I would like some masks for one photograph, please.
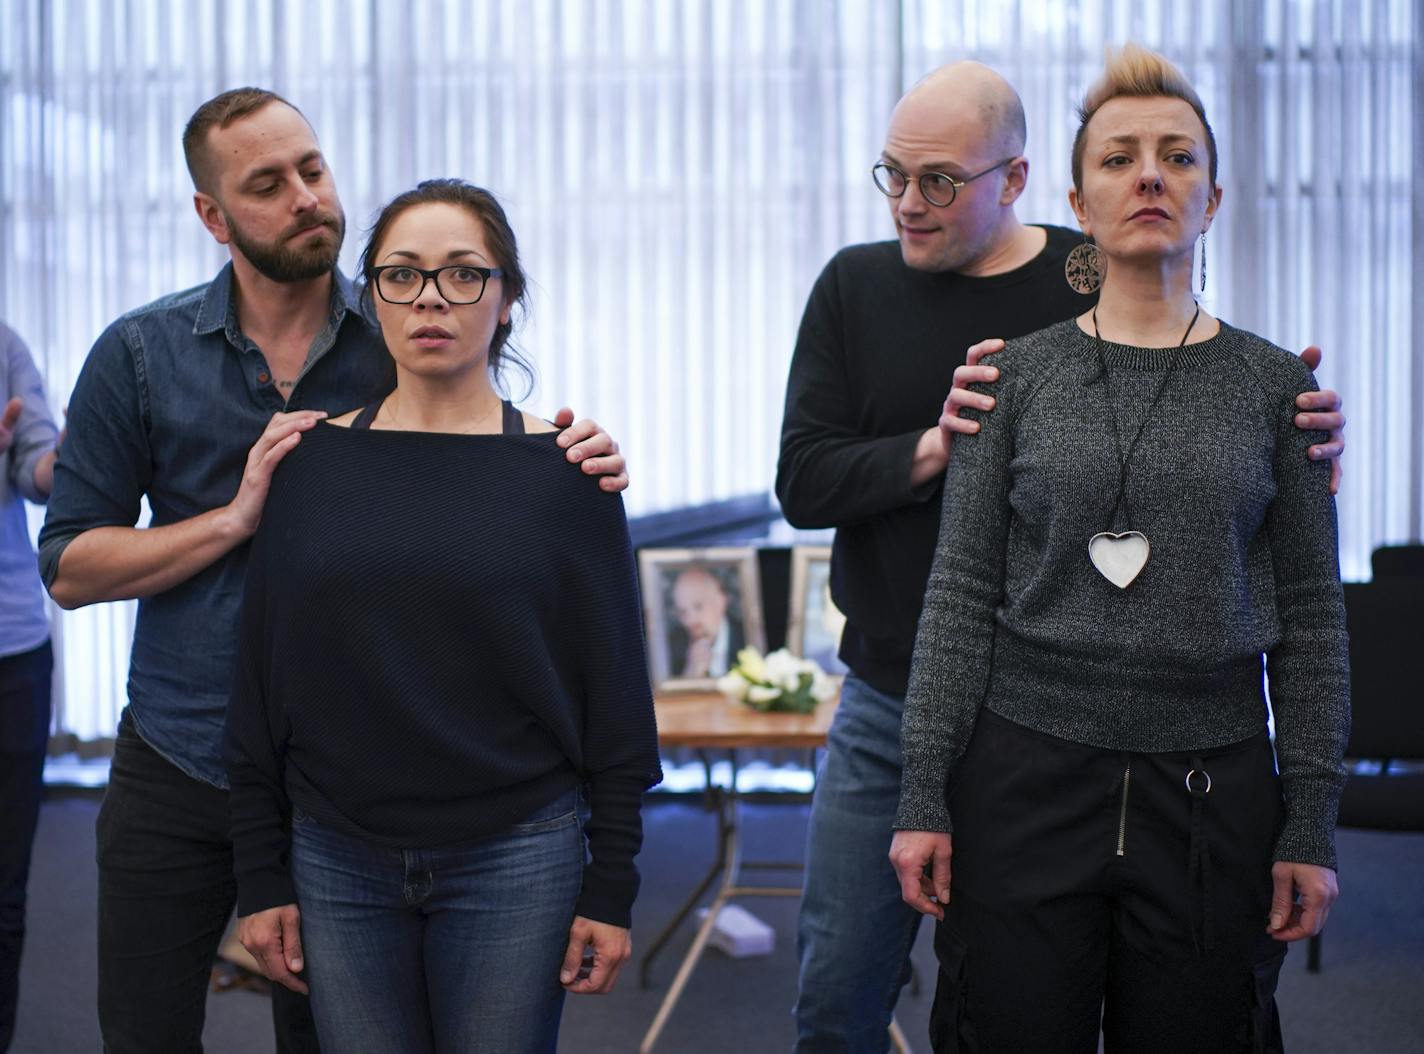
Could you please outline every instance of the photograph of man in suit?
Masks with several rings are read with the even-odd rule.
[[[679,572],[672,583],[672,604],[676,619],[668,627],[668,655],[676,676],[683,678],[711,678],[724,674],[735,664],[738,651],[745,646],[745,629],[734,608],[727,586],[712,570],[700,567],[690,567]]]

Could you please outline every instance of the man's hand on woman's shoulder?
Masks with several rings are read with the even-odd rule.
[[[585,474],[600,475],[599,485],[605,491],[615,493],[623,491],[629,483],[625,460],[619,451],[618,443],[596,422],[590,419],[575,421],[572,409],[565,406],[558,411],[553,422],[561,431],[556,440],[559,446],[566,449],[566,455],[569,461],[580,465]]]
[[[941,429],[949,433],[972,435],[980,430],[980,422],[959,416],[960,409],[965,408],[986,412],[992,411],[997,403],[994,397],[969,390],[969,385],[994,383],[1001,372],[994,366],[982,363],[982,359],[1003,349],[1006,343],[1000,338],[989,338],[974,345],[967,351],[965,364],[955,369],[952,388],[945,401],[939,424]]]
[[[1296,405],[1301,412],[1295,415],[1295,425],[1304,430],[1321,430],[1329,433],[1326,443],[1310,446],[1308,454],[1314,460],[1332,460],[1330,490],[1332,495],[1338,494],[1342,474],[1341,459],[1345,446],[1343,431],[1346,422],[1340,397],[1334,390],[1324,390],[1303,393],[1296,398]],[[1312,345],[1303,350],[1299,357],[1313,372],[1319,368],[1322,358],[1322,350],[1317,346]]]

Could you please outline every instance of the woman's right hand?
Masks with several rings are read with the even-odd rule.
[[[1278,941],[1287,942],[1312,937],[1320,933],[1332,906],[1339,894],[1337,875],[1334,870],[1323,866],[1277,860],[1272,867],[1273,895],[1267,932]]]
[[[950,899],[950,863],[952,852],[952,838],[950,833],[900,830],[895,832],[889,856],[900,882],[903,900],[914,909],[942,921],[944,917],[944,906]]]
[[[560,983],[571,994],[606,994],[612,991],[622,965],[631,957],[632,949],[629,930],[612,924],[600,922],[581,916],[576,916],[571,926],[569,939],[560,973]]]
[[[241,943],[257,961],[264,975],[270,980],[301,994],[308,994],[308,985],[295,975],[301,972],[304,966],[300,933],[300,913],[297,905],[293,903],[244,916],[239,919],[238,937]]]

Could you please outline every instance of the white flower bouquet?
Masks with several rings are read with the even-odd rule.
[[[835,682],[814,661],[796,657],[784,648],[776,650],[763,658],[755,648],[747,647],[738,651],[736,663],[729,672],[717,680],[717,688],[731,700],[764,712],[810,713],[820,703],[834,696],[836,692]]]

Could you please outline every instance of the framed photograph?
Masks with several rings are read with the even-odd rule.
[[[787,649],[796,655],[816,661],[827,674],[844,675],[848,669],[837,656],[845,618],[831,598],[830,579],[831,548],[827,546],[793,548],[788,611]]]
[[[645,614],[650,667],[655,691],[708,690],[735,664],[738,650],[749,645],[765,652],[756,550],[742,546],[698,549],[643,549],[639,555],[639,570]]]

